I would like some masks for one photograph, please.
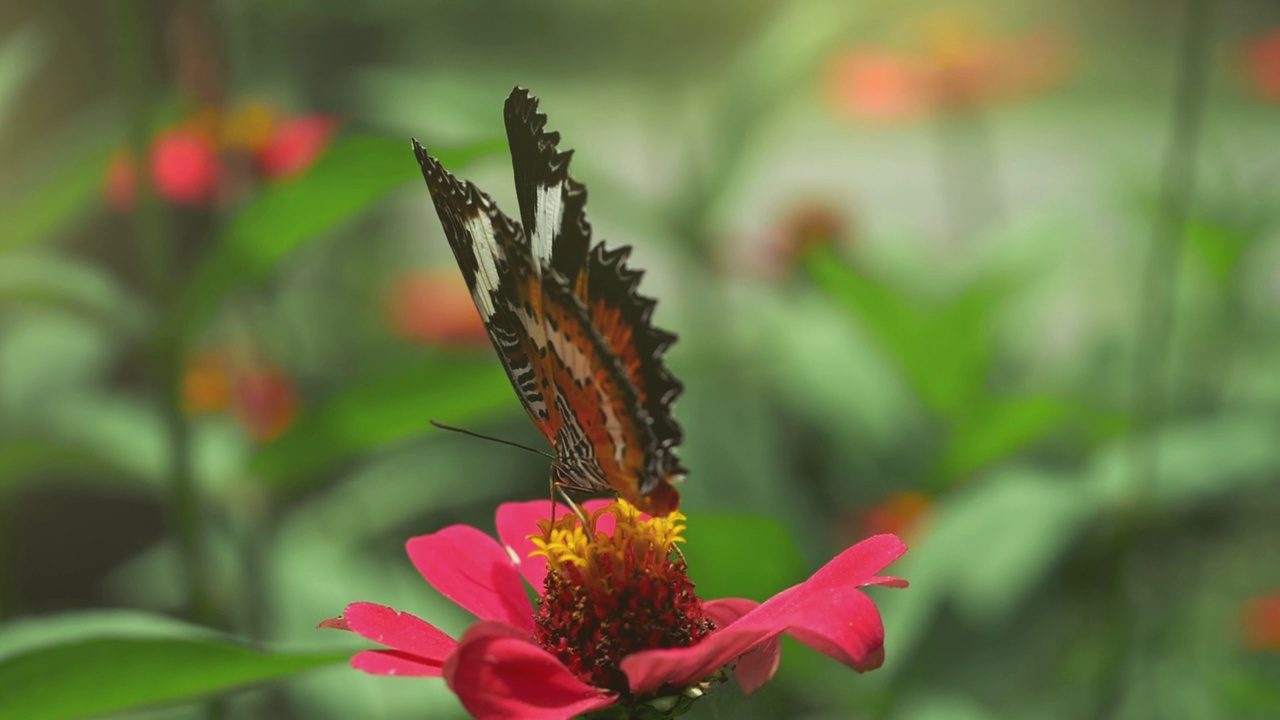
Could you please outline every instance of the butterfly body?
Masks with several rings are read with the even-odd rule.
[[[687,473],[675,453],[683,435],[671,414],[671,405],[683,389],[661,360],[676,336],[651,326],[654,301],[637,293],[641,272],[625,266],[630,247],[608,249],[603,242],[591,246],[591,227],[585,217],[586,189],[567,173],[571,153],[558,151],[559,134],[544,131],[546,117],[537,111],[537,100],[517,87],[506,102],[504,116],[512,156],[522,221],[517,224],[471,183],[458,181],[414,140],[414,148],[447,238],[498,355],[524,408],[555,451],[550,480],[559,487],[587,492],[613,491],[650,514],[664,514],[677,508],[680,496],[672,485]]]

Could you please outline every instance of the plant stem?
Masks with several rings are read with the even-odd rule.
[[[146,171],[153,128],[154,88],[153,64],[147,54],[150,36],[146,11],[151,6],[135,0],[116,0],[114,10],[119,68],[125,84],[130,106],[129,143],[135,164],[136,206],[132,218],[144,280],[157,307],[172,306],[174,286],[171,280],[171,254],[165,227],[164,213]],[[175,327],[169,322],[159,324],[152,341],[150,358],[169,448],[169,483],[170,519],[174,526],[182,558],[189,618],[197,622],[216,625],[216,614],[209,589],[202,526],[202,515],[192,470],[190,429],[181,406],[182,352]]]
[[[934,142],[939,184],[944,207],[947,236],[954,251],[998,218],[1002,206],[999,171],[989,124],[983,108],[961,107],[942,114],[935,122]]]
[[[1135,492],[1117,520],[1117,568],[1109,589],[1114,593],[1122,593],[1113,606],[1115,636],[1126,657],[1122,671],[1111,672],[1103,698],[1105,714],[1118,715],[1131,708],[1144,707],[1160,717],[1158,697],[1150,697],[1151,681],[1146,664],[1166,624],[1148,615],[1162,606],[1157,590],[1139,576],[1149,552],[1158,552],[1142,541],[1159,478],[1159,431],[1168,412],[1171,338],[1175,324],[1175,313],[1184,233],[1194,188],[1212,23],[1211,0],[1186,0],[1179,42],[1171,125],[1164,157],[1158,198],[1139,299],[1140,312],[1134,361],[1133,427],[1129,439]]]

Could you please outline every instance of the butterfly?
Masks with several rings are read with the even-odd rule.
[[[591,226],[585,217],[586,188],[568,174],[571,151],[558,151],[559,133],[545,130],[547,119],[528,90],[516,87],[505,102],[504,115],[520,212],[518,223],[501,212],[487,194],[448,173],[415,139],[412,143],[447,239],[502,364],[526,412],[554,449],[550,480],[555,488],[591,493],[614,492],[651,516],[664,515],[678,508],[679,494],[673,485],[688,473],[676,453],[683,432],[672,416],[672,405],[684,388],[666,367],[662,357],[677,337],[650,324],[655,301],[637,293],[643,271],[627,268],[630,246],[609,249],[603,241],[592,245]]]

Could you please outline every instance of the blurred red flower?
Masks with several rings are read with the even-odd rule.
[[[1280,27],[1255,38],[1247,44],[1245,51],[1245,60],[1247,80],[1253,91],[1263,100],[1280,103]]]
[[[852,119],[883,122],[904,121],[934,113],[960,110],[1028,94],[1060,83],[1068,71],[1066,38],[1054,30],[1045,30],[1006,40],[992,39],[973,31],[962,23],[949,22],[936,27],[926,34],[926,51],[917,54],[897,53],[873,48],[854,48],[839,55],[832,61],[828,97],[838,115]]]
[[[282,370],[266,367],[259,367],[238,374],[234,382],[234,399],[237,416],[248,435],[259,442],[269,442],[279,437],[291,426],[297,415],[299,406],[297,394],[289,377]]]
[[[1261,651],[1280,651],[1280,591],[1254,597],[1245,603],[1242,615],[1242,634],[1245,645],[1251,649]]]
[[[857,588],[874,584],[905,588],[905,581],[876,574],[906,550],[895,536],[872,537],[846,550],[808,579],[762,603],[744,599],[700,600],[693,592],[682,557],[672,554],[684,528],[680,513],[651,519],[623,501],[585,503],[589,527],[562,506],[554,523],[546,519],[553,509],[548,501],[502,504],[496,516],[501,545],[477,529],[458,525],[407,542],[410,559],[429,584],[480,619],[458,641],[419,618],[371,603],[353,603],[341,617],[322,622],[320,626],[349,630],[391,649],[362,651],[351,659],[352,666],[373,674],[443,678],[474,717],[486,720],[505,718],[548,720],[571,717],[620,704],[637,711],[645,704],[674,715],[732,668],[743,691],[752,692],[772,678],[779,664],[783,632],[857,670],[875,669],[883,660],[883,627],[875,604]],[[531,605],[521,578],[538,590],[537,607]]]
[[[406,272],[395,279],[386,297],[386,310],[391,326],[400,337],[415,341],[464,346],[489,347],[489,337],[463,279],[455,269]]]
[[[319,115],[286,116],[265,103],[251,100],[226,113],[211,107],[194,113],[156,135],[151,144],[147,166],[156,193],[162,200],[181,205],[212,205],[226,195],[235,196],[245,183],[228,170],[227,156],[238,154],[248,157],[260,180],[285,179],[303,173],[322,155],[338,125],[337,119]],[[136,196],[137,162],[129,151],[122,149],[113,156],[107,170],[104,191],[109,203],[122,212],[132,208]]]

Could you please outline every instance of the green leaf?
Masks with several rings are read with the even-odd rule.
[[[421,175],[408,143],[379,137],[357,136],[337,140],[310,171],[294,179],[267,188],[229,224],[224,236],[195,274],[178,308],[181,325],[187,333],[197,332],[218,307],[225,294],[238,284],[257,281],[269,274],[291,252],[362,211],[389,192]],[[438,154],[445,166],[456,167],[502,146],[489,142]]]
[[[1099,454],[1089,471],[1088,489],[1106,503],[1121,507],[1132,504],[1136,500],[1148,500],[1170,509],[1182,507],[1251,486],[1259,486],[1273,480],[1280,467],[1280,423],[1265,413],[1241,411],[1234,413],[1170,424],[1145,438],[1125,440]],[[1158,467],[1154,483],[1148,485],[1135,459],[1152,452],[1157,453]]]
[[[0,442],[0,496],[8,489],[23,481],[38,479],[50,475],[80,474],[101,475],[124,475],[90,450],[72,444],[33,438],[11,438]]]
[[[907,297],[845,265],[830,248],[820,248],[806,254],[802,262],[810,277],[830,296],[840,302],[860,320],[894,360],[922,400],[936,412],[951,418],[963,413],[972,400],[982,394],[990,364],[991,334],[995,316],[1007,294],[1010,282],[999,276],[984,278],[950,298],[939,300],[924,300]]]
[[[12,202],[6,201],[0,209],[0,253],[24,247],[52,238],[60,228],[79,218],[82,213],[95,205],[99,200],[110,151],[104,145],[68,163],[41,184]]]
[[[71,258],[49,253],[17,253],[6,258],[0,265],[0,301],[52,306],[104,323],[114,330],[137,336],[145,329],[148,321],[148,308],[137,298],[132,295],[103,269]]]
[[[971,406],[968,414],[961,416],[959,424],[953,427],[947,447],[939,461],[937,475],[944,481],[960,477],[989,464],[1005,458],[1046,436],[1072,418],[1076,410],[1073,404],[1059,398],[1039,396],[1020,396],[1011,398],[992,398],[985,406]]]
[[[765,516],[700,514],[688,519],[687,542],[680,546],[687,560],[690,574],[696,583],[699,596],[705,598],[739,597],[763,601],[780,591],[803,581],[807,575],[806,566],[790,533],[780,522]]]
[[[87,717],[197,699],[347,659],[347,653],[276,653],[253,651],[207,629],[135,613],[91,612],[21,621],[0,628],[0,717],[45,720]]]
[[[46,54],[46,47],[40,34],[34,26],[29,25],[9,35],[0,48],[0,131],[4,128],[5,122],[17,106],[15,99],[44,59]]]
[[[885,350],[899,363],[911,382],[921,391],[921,382],[939,359],[927,356],[930,339],[927,335],[929,323],[926,312],[904,297],[846,266],[831,249],[821,248],[805,254],[802,263],[812,279],[830,296],[839,301],[866,325],[867,329],[879,340]]]
[[[346,391],[326,405],[306,414],[281,438],[261,448],[250,462],[250,472],[276,486],[287,486],[361,453],[415,436],[427,430],[432,419],[450,423],[467,422],[499,409],[516,405],[509,382],[499,365],[473,357],[444,356],[426,361],[396,373],[377,377]]]
[[[961,612],[974,621],[989,622],[1001,619],[1023,602],[1102,507],[1095,497],[1083,491],[1076,479],[1028,469],[1013,469],[947,495],[931,509],[926,533],[910,542],[911,548],[893,567],[893,574],[910,580],[911,588],[883,607],[886,635],[894,644],[883,671],[890,675],[911,666],[911,652],[924,641],[936,614],[947,600],[954,600]]]
[[[1186,228],[1186,237],[1194,253],[1209,270],[1213,277],[1223,287],[1229,285],[1245,248],[1253,238],[1250,234],[1238,228],[1229,227],[1221,223],[1203,222],[1190,222]]]

